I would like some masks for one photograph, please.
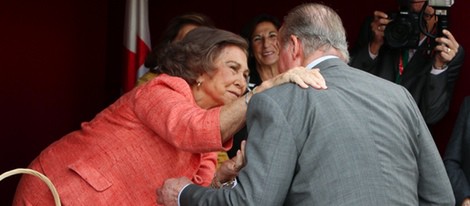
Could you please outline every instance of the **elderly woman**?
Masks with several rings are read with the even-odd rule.
[[[63,205],[156,205],[155,193],[166,178],[185,176],[200,185],[209,185],[214,177],[217,151],[230,149],[232,143],[230,138],[245,122],[246,103],[255,92],[245,94],[247,77],[249,73],[247,65],[247,43],[243,38],[230,32],[206,27],[200,27],[190,32],[180,43],[170,44],[159,57],[162,74],[141,86],[134,88],[96,116],[93,120],[82,124],[82,128],[67,135],[48,147],[31,163],[30,167],[48,176],[56,187]],[[52,205],[53,199],[45,184],[32,176],[23,176],[18,186],[13,205]],[[259,86],[256,93],[285,82],[294,81],[305,88],[309,84],[317,88],[324,87],[324,81],[317,71],[310,71],[299,68],[292,72],[284,74]]]

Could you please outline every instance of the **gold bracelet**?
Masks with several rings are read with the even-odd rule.
[[[226,188],[224,187],[231,188],[235,185],[235,178],[231,179],[230,181],[223,183],[222,182],[221,188]]]
[[[214,174],[214,177],[210,185],[211,188],[218,189],[226,187],[233,187],[235,183],[235,178],[234,178],[229,181],[222,183],[218,178],[216,174]]]

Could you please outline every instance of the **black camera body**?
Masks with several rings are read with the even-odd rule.
[[[401,11],[397,13],[390,13],[388,17],[392,20],[386,27],[384,33],[384,37],[386,44],[393,48],[417,48],[419,44],[420,36],[420,27],[419,29],[420,24],[419,15],[416,13],[405,11]]]

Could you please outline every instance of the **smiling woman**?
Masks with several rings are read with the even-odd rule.
[[[124,95],[89,122],[83,123],[81,129],[70,133],[48,147],[31,163],[29,167],[47,176],[55,184],[63,205],[152,205],[156,203],[155,191],[168,177],[185,176],[197,184],[207,186],[215,179],[215,185],[231,180],[243,164],[243,159],[238,156],[222,165],[215,178],[217,151],[228,150],[232,144],[231,137],[244,124],[247,105],[243,95],[246,89],[246,79],[248,75],[246,41],[238,35],[223,30],[200,27],[189,32],[181,42],[169,45],[159,57],[161,74],[147,83],[137,87]],[[53,200],[47,187],[36,179],[24,175],[20,181],[13,205],[52,205]],[[259,86],[260,92],[273,86],[292,81],[304,86],[305,82],[320,88],[324,86],[323,78],[318,78],[318,72],[298,68],[303,74],[286,73],[265,84]]]
[[[279,58],[278,31],[281,25],[277,17],[267,14],[259,14],[252,19],[245,27],[241,33],[244,38],[249,42],[249,55],[248,62],[250,70],[249,86],[250,90],[259,85],[264,81],[270,79],[279,74],[278,64]],[[246,140],[247,136],[247,129],[246,126],[234,135],[234,143],[232,149],[227,152],[228,156],[231,157],[235,156],[240,148],[240,144],[242,140]]]
[[[260,84],[262,81],[270,79],[278,74],[279,47],[277,39],[279,29],[281,24],[277,17],[267,14],[259,14],[252,19],[245,27],[241,33],[244,38],[249,42],[249,51],[250,53],[248,62],[251,71],[250,78],[250,83],[255,86]]]

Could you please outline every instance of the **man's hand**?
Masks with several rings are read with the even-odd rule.
[[[186,177],[182,177],[178,178],[173,178],[167,179],[164,183],[162,187],[157,189],[157,203],[160,204],[167,206],[178,206],[178,197],[179,193],[183,188],[185,186],[188,184],[192,184],[191,180]]]
[[[444,36],[442,37],[436,38],[436,42],[439,44],[435,47],[435,52],[436,50],[437,54],[435,57],[434,67],[438,69],[443,67],[447,64],[455,57],[457,52],[459,48],[459,44],[451,33],[451,32],[445,29],[443,31]]]

